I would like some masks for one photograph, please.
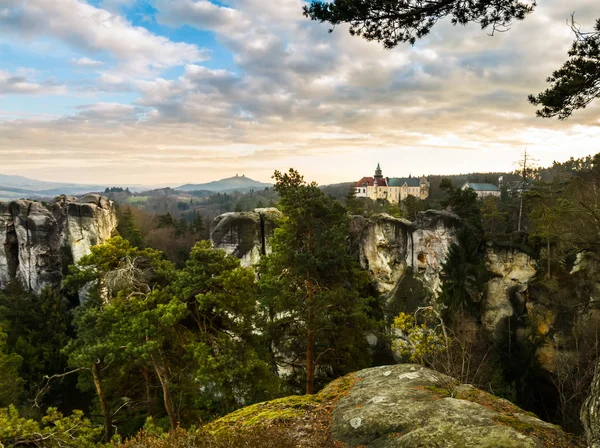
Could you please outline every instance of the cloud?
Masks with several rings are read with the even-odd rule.
[[[583,17],[600,17],[600,7],[585,0],[570,1],[548,0],[530,17],[506,33],[490,37],[476,25],[458,28],[445,21],[436,24],[432,33],[414,46],[401,46],[388,52],[378,44],[350,36],[343,25],[329,35],[327,25],[308,21],[301,13],[302,0],[229,0],[225,6],[204,0],[154,0],[157,21],[180,31],[192,27],[212,33],[234,63],[202,65],[206,52],[192,42],[177,43],[135,26],[117,14],[74,0],[55,1],[30,0],[22,12],[11,6],[12,32],[35,39],[51,35],[86,55],[76,60],[103,60],[95,86],[109,92],[135,91],[136,97],[121,104],[107,101],[77,107],[67,116],[55,119],[20,119],[0,124],[0,153],[17,148],[39,151],[10,159],[14,171],[33,157],[41,173],[51,165],[79,166],[77,172],[109,176],[132,182],[131,166],[138,166],[136,182],[208,179],[241,171],[266,180],[274,170],[294,166],[322,183],[344,181],[370,173],[373,162],[381,161],[390,175],[509,169],[526,143],[543,164],[596,151],[599,106],[595,104],[564,122],[537,119],[526,97],[545,88],[545,78],[563,62],[573,38],[565,22],[574,8]],[[174,75],[159,70],[175,66],[184,67]],[[41,21],[38,30],[32,24],[45,15],[52,20]],[[68,4],[77,14],[66,11],[62,4]],[[0,25],[11,22],[1,14]],[[52,148],[57,151],[58,159],[51,159]]]
[[[0,70],[0,95],[6,94],[29,95],[37,95],[44,94],[46,95],[67,94],[66,86],[56,84],[50,81],[46,81],[41,83],[35,82],[32,75],[35,72],[31,70],[21,69],[14,73],[2,70]]]
[[[107,53],[119,63],[120,70],[136,76],[149,76],[156,70],[206,60],[207,53],[193,44],[172,41],[165,37],[154,34],[145,28],[133,25],[120,15],[93,6],[81,0],[30,0],[24,3],[18,0],[5,0],[5,13],[0,16],[0,30],[17,34],[22,38],[51,37],[78,49],[93,53]]]
[[[72,64],[82,67],[99,67],[103,65],[103,62],[99,61],[86,57],[83,57],[79,58],[73,58],[71,61]]]

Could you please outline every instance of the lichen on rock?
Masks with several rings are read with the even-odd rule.
[[[563,448],[583,447],[581,440],[563,432],[559,427],[545,422],[509,402],[468,385],[461,385],[454,379],[418,365],[402,364],[365,369],[334,381],[322,391],[314,396],[288,397],[243,408],[208,425],[212,431],[234,431],[257,425],[283,425],[310,440],[310,432],[328,430],[329,436],[327,444],[321,446],[378,448],[415,447],[525,447],[540,448],[548,446]],[[300,439],[297,446],[304,446]]]

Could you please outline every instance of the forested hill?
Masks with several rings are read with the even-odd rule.
[[[256,181],[243,175],[241,176],[236,175],[236,176],[202,184],[186,184],[176,188],[176,190],[187,191],[209,190],[215,192],[232,192],[236,191],[241,192],[246,192],[252,190],[258,190],[273,186],[272,184]]]

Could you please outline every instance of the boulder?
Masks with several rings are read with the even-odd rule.
[[[270,242],[278,222],[282,215],[276,208],[256,209],[252,212],[233,212],[220,215],[213,221],[211,239],[216,248],[224,249],[227,253],[240,259],[243,266],[250,267],[257,264],[261,256],[270,253],[271,248]]]
[[[509,402],[468,385],[462,385],[452,378],[418,365],[402,364],[366,369],[346,376],[333,382],[317,395],[285,398],[243,408],[208,425],[209,430],[242,430],[253,425],[281,425],[298,437],[297,446],[385,448],[415,447],[458,448],[476,447],[503,448],[546,447],[567,448],[584,447],[582,441],[562,431],[559,427],[545,422]],[[322,440],[323,427],[328,433],[327,441]]]

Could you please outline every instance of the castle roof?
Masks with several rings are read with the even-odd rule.
[[[463,186],[463,188],[466,186],[476,191],[490,191],[497,192],[501,191],[500,188],[495,185],[487,183],[476,183],[466,182]]]
[[[375,181],[374,177],[364,177],[356,183],[356,187],[373,186]],[[380,178],[382,179],[378,179],[377,184],[379,186],[387,186],[387,183],[385,178]]]
[[[389,178],[389,183],[387,184],[391,187],[400,187],[404,185],[405,183],[410,187],[419,187],[420,185],[420,181],[418,178],[414,177],[409,177],[411,178]]]

